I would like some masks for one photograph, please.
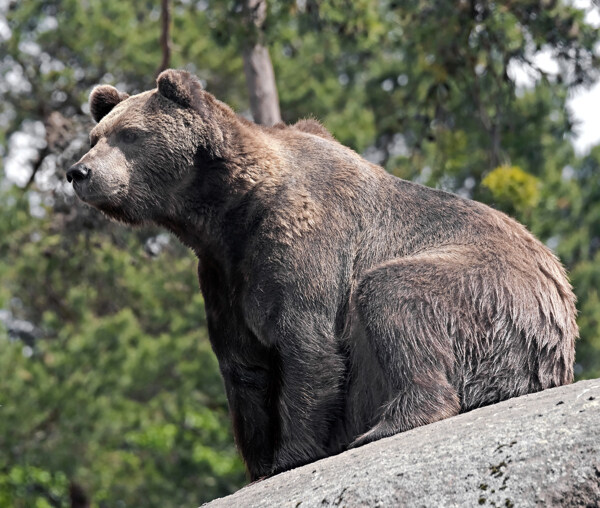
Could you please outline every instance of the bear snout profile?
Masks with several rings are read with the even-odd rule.
[[[84,181],[89,175],[89,168],[85,164],[81,163],[77,163],[72,166],[67,172],[66,177],[69,183],[73,182],[77,182]]]
[[[130,224],[150,222],[167,227],[197,254],[210,338],[224,380],[236,441],[252,479],[264,477],[387,436],[509,398],[572,382],[576,329],[573,291],[557,258],[515,220],[483,204],[394,177],[337,142],[325,128],[312,119],[289,126],[261,127],[240,117],[203,89],[195,77],[184,71],[167,70],[158,77],[156,89],[130,97],[105,84],[92,90],[89,107],[97,124],[90,134],[91,150],[66,173],[79,197],[114,219]]]

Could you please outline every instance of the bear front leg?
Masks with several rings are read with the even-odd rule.
[[[236,444],[246,465],[251,482],[267,476],[272,472],[275,443],[278,431],[276,406],[274,404],[274,380],[277,367],[272,348],[258,342],[250,332],[234,307],[227,291],[226,278],[219,265],[206,261],[199,264],[199,278],[205,300],[206,317],[211,344],[219,362],[219,366],[224,381]]]
[[[333,429],[343,410],[343,392],[345,369],[345,363],[325,317],[308,314],[298,315],[297,319],[277,320],[286,324],[271,331],[275,336],[270,337],[274,342],[279,362],[278,390],[276,399],[279,431],[271,474],[275,474],[299,466],[340,451],[335,449],[331,435]]]
[[[273,404],[273,387],[271,369],[263,367],[251,367],[238,363],[220,367],[223,375],[236,444],[246,464],[247,470],[251,481],[255,481],[270,475],[273,467],[276,437],[278,433],[278,428],[276,420],[276,408]]]

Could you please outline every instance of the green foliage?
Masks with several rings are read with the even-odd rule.
[[[158,1],[85,0],[30,0],[0,4],[0,13],[12,34],[0,47],[0,165],[18,158],[25,168],[39,167],[38,179],[27,191],[16,187],[0,173],[0,313],[0,329],[0,506],[69,506],[70,491],[76,487],[91,499],[91,506],[193,506],[238,488],[243,482],[242,466],[234,449],[218,367],[208,343],[202,298],[197,286],[194,258],[175,241],[153,229],[127,230],[106,221],[71,197],[59,168],[69,166],[83,152],[90,124],[85,103],[92,85],[111,82],[131,94],[152,87],[160,58]],[[579,377],[600,376],[600,146],[583,158],[576,157],[569,142],[574,125],[565,101],[574,87],[592,83],[598,78],[598,31],[584,22],[584,13],[567,2],[519,0],[504,3],[341,0],[271,0],[264,34],[274,65],[285,122],[312,116],[322,120],[340,141],[376,160],[396,175],[477,198],[518,217],[557,252],[570,270],[579,302],[581,338],[576,352]],[[198,74],[210,91],[242,113],[249,111],[240,53],[251,34],[240,18],[241,0],[172,0],[173,67],[184,67]],[[535,54],[544,49],[562,64],[557,75],[537,70]],[[517,63],[538,77],[528,88],[517,88],[512,76]],[[19,135],[27,137],[32,153],[15,143]]]
[[[69,485],[66,477],[63,472],[53,473],[34,467],[13,466],[9,468],[6,474],[0,476],[0,506],[11,506],[15,508],[27,507],[44,508],[50,508],[54,506],[68,506],[60,501],[68,498]]]
[[[598,267],[600,263],[600,255],[596,255],[594,260],[578,264],[571,274],[576,293],[579,300],[579,313],[578,323],[582,340],[578,343],[576,359],[580,372],[584,372],[586,377],[591,378],[600,377],[600,298],[598,292],[600,280],[600,271]]]
[[[538,204],[540,199],[540,183],[539,179],[525,172],[517,166],[500,166],[489,173],[482,181],[482,185],[490,190],[493,198],[498,207],[509,213],[522,212],[526,210],[530,210]]]
[[[86,230],[72,237],[54,228],[64,218],[57,214],[36,220],[12,211],[24,205],[15,197],[13,209],[3,207],[0,220],[6,230],[0,243],[3,254],[0,268],[3,278],[0,308],[10,309],[15,317],[25,318],[41,328],[44,339],[30,345],[4,337],[0,339],[0,497],[3,506],[45,506],[57,499],[63,504],[67,498],[66,479],[93,493],[95,506],[137,506],[142,498],[145,506],[164,506],[165,498],[174,505],[194,505],[232,491],[244,480],[243,469],[234,447],[218,367],[207,339],[202,300],[195,276],[195,260],[178,246],[166,245],[158,256],[150,256],[137,236],[123,234],[121,242],[115,240],[123,231],[114,227],[108,231]]]

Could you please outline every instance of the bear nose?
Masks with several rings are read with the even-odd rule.
[[[81,181],[87,178],[90,172],[90,170],[85,164],[81,163],[77,163],[70,167],[66,174],[66,178],[69,183],[73,181]]]

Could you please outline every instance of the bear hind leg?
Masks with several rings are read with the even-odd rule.
[[[351,443],[350,447],[356,447],[418,427],[456,415],[460,412],[460,402],[456,391],[440,373],[432,373],[422,379],[422,384],[407,387],[382,407],[377,423],[369,430],[358,437]]]
[[[355,302],[361,326],[365,335],[365,346],[369,350],[356,353],[374,355],[386,385],[385,401],[373,419],[371,428],[353,440],[351,447],[361,446],[370,442],[456,415],[460,412],[460,399],[457,389],[450,383],[455,367],[453,340],[445,324],[448,320],[442,315],[444,306],[438,301],[440,296],[431,291],[430,280],[440,280],[439,267],[414,262],[399,261],[387,264],[368,273],[360,283]]]

